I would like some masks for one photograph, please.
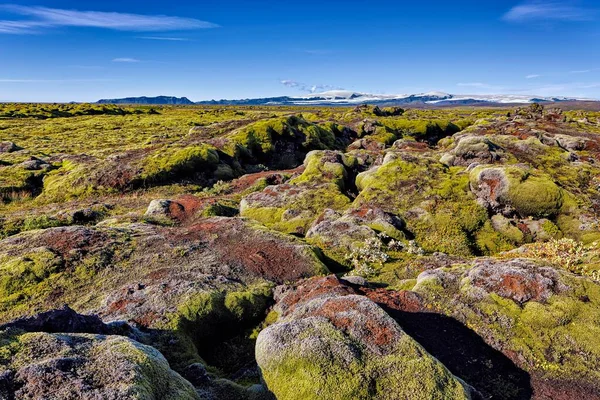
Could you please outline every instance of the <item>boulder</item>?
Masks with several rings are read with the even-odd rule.
[[[450,373],[441,363],[431,356],[415,341],[402,330],[395,321],[373,302],[366,297],[354,294],[351,289],[336,283],[336,278],[320,278],[291,290],[281,301],[282,305],[280,319],[259,334],[256,346],[256,356],[266,387],[279,399],[343,399],[358,398],[381,399],[413,399],[436,398],[469,399],[472,389]]]
[[[138,399],[142,398],[179,399],[200,399],[193,386],[170,368],[165,358],[155,349],[124,337],[87,334],[28,332],[12,328],[0,332],[0,350],[3,355],[2,375],[0,377],[0,397],[4,398],[59,399]]]
[[[493,211],[509,216],[516,213],[522,217],[544,217],[556,215],[562,206],[564,194],[562,189],[555,184],[549,177],[539,172],[520,166],[507,166],[501,167],[477,166],[470,171],[471,188],[481,204]]]
[[[488,138],[484,136],[464,136],[459,139],[454,149],[447,153],[442,157],[441,162],[450,166],[468,166],[475,162],[483,164],[492,164],[501,160],[503,156],[503,149]]]
[[[497,392],[498,398],[568,399],[575,398],[600,399],[599,374],[597,367],[600,363],[600,308],[600,286],[585,277],[579,277],[541,261],[526,259],[488,259],[477,259],[470,263],[426,271],[420,274],[413,289],[419,296],[426,309],[455,319],[471,329],[490,346],[505,355],[519,368],[527,372],[527,381],[512,379],[513,373],[504,376],[503,390],[498,391],[498,386],[483,382],[487,393]],[[518,252],[504,257],[523,257]],[[466,380],[477,388],[482,389],[474,382]]]
[[[512,260],[501,263],[490,260],[478,260],[464,278],[469,281],[463,283],[482,289],[488,293],[494,293],[502,297],[510,299],[518,303],[523,303],[529,301],[545,302],[554,294],[567,290],[567,287],[560,283],[558,272],[554,268],[540,266],[535,263],[521,260]]]
[[[45,161],[35,157],[31,157],[30,160],[25,161],[19,164],[23,169],[28,170],[34,171],[35,170],[43,170],[47,169],[51,167],[51,165]]]
[[[15,143],[8,141],[3,141],[1,142],[0,143],[0,153],[10,153],[20,150],[22,149],[15,144]]]
[[[184,211],[184,207],[179,203],[171,200],[165,199],[158,199],[156,200],[152,200],[147,209],[145,213],[145,216],[157,217],[176,218],[181,215]]]

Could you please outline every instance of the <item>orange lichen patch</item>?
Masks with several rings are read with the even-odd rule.
[[[420,296],[415,292],[403,290],[399,291],[392,291],[384,289],[375,289],[361,288],[361,292],[370,299],[381,306],[398,311],[411,312],[424,312],[425,307]]]
[[[358,292],[349,286],[344,284],[334,275],[312,278],[301,282],[293,288],[286,295],[278,304],[285,316],[293,311],[298,303],[303,303],[324,295],[343,295],[358,294]]]
[[[136,318],[135,317],[132,321],[141,326],[148,327],[153,325],[153,323],[160,319],[161,319],[161,315],[153,311],[148,311],[150,312],[143,313],[140,317]]]
[[[486,179],[482,179],[482,183],[484,183],[489,189],[489,196],[490,200],[495,201],[496,201],[497,197],[497,190],[498,188],[501,184],[502,183],[500,179],[488,178],[484,178]]]
[[[557,275],[555,271],[549,268],[538,267],[534,264],[525,262],[518,260],[508,262],[500,263],[481,261],[478,266],[472,269],[469,273],[469,277],[473,286],[480,287],[491,293],[495,293],[500,296],[514,300],[516,302],[523,303],[531,300],[541,302],[546,301],[552,294],[560,291],[566,288],[559,284]]]
[[[327,300],[322,306],[306,315],[307,316],[318,316],[327,318],[335,327],[345,332],[352,331],[356,334],[360,334],[360,339],[366,344],[378,348],[392,344],[398,336],[398,330],[394,329],[394,325],[389,323],[389,320],[379,319],[373,315],[367,315],[358,322],[352,317],[359,315],[361,304],[356,298],[348,297],[343,297],[335,297]]]

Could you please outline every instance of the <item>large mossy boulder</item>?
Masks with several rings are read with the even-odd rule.
[[[161,353],[151,347],[143,345],[125,337],[87,334],[55,334],[39,332],[29,333],[11,328],[0,332],[0,397],[4,398],[59,399],[146,399],[187,400],[200,399],[193,386],[170,368],[168,363]]]
[[[430,355],[378,306],[366,297],[352,294],[350,289],[331,284],[334,277],[311,281],[293,290],[280,300],[282,304],[280,319],[259,334],[256,347],[256,358],[266,385],[277,399],[424,399],[470,399],[470,388],[454,376],[438,361]]]
[[[530,374],[534,398],[599,398],[600,332],[600,286],[589,278],[577,276],[544,262],[525,259],[500,260],[496,259],[478,259],[472,263],[430,270],[420,274],[413,289],[428,308],[455,318],[472,329],[491,346],[505,354],[517,365]]]
[[[481,203],[493,210],[509,215],[515,212],[522,217],[543,217],[554,216],[558,214],[563,204],[564,192],[545,174],[527,168],[516,166],[496,167],[480,166],[473,169],[470,174],[471,187]]]

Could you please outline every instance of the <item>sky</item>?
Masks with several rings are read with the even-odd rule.
[[[103,98],[164,95],[185,96],[193,100],[256,98],[285,95],[296,96],[336,89],[379,94],[409,94],[437,91],[459,94],[522,94],[544,96],[563,96],[600,99],[600,1],[596,0],[397,1],[315,0],[294,1],[234,0],[167,1],[137,0],[72,1],[16,1],[5,4],[0,1],[0,101],[46,102],[93,101]]]

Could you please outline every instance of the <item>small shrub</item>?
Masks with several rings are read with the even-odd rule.
[[[353,274],[364,277],[373,276],[376,272],[375,267],[382,267],[384,263],[388,260],[389,256],[382,250],[383,244],[379,238],[369,238],[364,243],[354,246],[352,252],[345,258],[353,267]]]

